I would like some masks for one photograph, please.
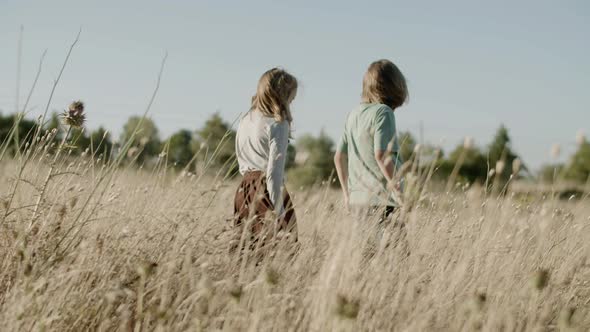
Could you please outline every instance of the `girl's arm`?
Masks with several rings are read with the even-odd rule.
[[[267,189],[276,214],[281,217],[284,212],[283,199],[283,192],[284,172],[288,145],[289,129],[289,125],[287,121],[282,121],[282,122],[273,123],[269,129],[269,158],[266,173],[266,177]]]
[[[344,197],[344,202],[347,207],[349,202],[348,185],[348,171],[347,152],[338,151],[335,153],[334,160],[335,166],[338,177]]]

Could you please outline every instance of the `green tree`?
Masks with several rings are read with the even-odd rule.
[[[72,128],[72,129],[68,138],[68,142],[72,151],[72,155],[78,155],[87,150],[90,150],[91,144],[91,138],[86,133],[86,128]]]
[[[488,168],[486,156],[482,153],[480,149],[475,146],[466,148],[462,143],[454,149],[450,154],[448,159],[446,161],[447,164],[443,166],[444,170],[451,172],[455,165],[460,161],[461,155],[463,155],[463,162],[460,166],[459,173],[459,177],[471,183],[478,181],[481,182],[486,182]]]
[[[293,144],[289,143],[287,150],[287,155],[285,165],[285,169],[288,170],[296,166],[296,148]]]
[[[543,165],[539,171],[538,174],[538,180],[544,183],[553,183],[559,178],[561,174],[563,174],[565,167],[563,164],[550,164],[546,165]]]
[[[289,173],[289,179],[295,184],[299,186],[309,186],[330,179],[330,176],[334,176],[335,169],[333,164],[334,146],[334,142],[322,131],[318,137],[306,135],[298,139],[297,144],[297,152],[306,156],[304,162],[291,170]]]
[[[20,150],[27,144],[31,142],[34,131],[37,125],[34,121],[22,118],[22,116],[14,114],[3,116],[0,112],[0,155],[5,146],[7,152],[14,155],[17,151],[17,145]],[[18,125],[14,125],[18,122]]]
[[[584,139],[579,145],[578,149],[571,158],[567,167],[565,171],[565,178],[569,180],[576,181],[581,183],[585,183],[589,179],[590,175],[590,143]]]
[[[493,169],[498,161],[503,161],[505,166],[501,173],[494,175],[497,177],[503,182],[507,181],[510,177],[512,173],[512,165],[514,161],[518,156],[511,150],[511,140],[508,133],[508,129],[502,124],[498,129],[492,141],[489,146],[488,154],[489,154],[490,167]]]
[[[97,129],[91,132],[90,137],[92,144],[92,148],[96,156],[101,159],[106,161],[110,160],[112,152],[113,147],[113,143],[111,139],[110,133],[108,133],[106,129],[101,126]]]
[[[133,116],[128,119],[126,124],[124,125],[120,140],[123,145],[127,144],[128,141],[133,138],[134,140],[132,146],[139,147],[139,154],[137,158],[138,163],[142,164],[149,159],[159,154],[161,149],[161,142],[160,142],[158,130],[155,124],[151,119],[138,116]],[[135,136],[132,135],[136,132]]]
[[[168,159],[173,162],[179,167],[186,167],[193,157],[193,153],[191,149],[192,134],[190,130],[182,129],[170,136],[168,152]]]
[[[231,128],[230,124],[224,122],[219,113],[214,113],[205,123],[203,127],[196,132],[195,139],[192,145],[193,151],[198,154],[197,159],[203,171],[211,170],[224,172],[233,175],[237,174],[238,169],[237,162],[235,158],[235,141],[236,133]]]
[[[54,130],[56,130],[56,134],[54,138],[54,140],[59,141],[63,137],[61,131],[60,132],[61,124],[61,120],[57,112],[52,112],[49,119],[46,123],[44,128],[49,131]]]

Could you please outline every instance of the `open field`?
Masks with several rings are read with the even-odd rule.
[[[47,160],[31,159],[23,169],[19,161],[0,161],[1,230],[0,315],[3,331],[157,330],[162,331],[222,330],[227,331],[519,331],[590,330],[590,207],[587,199],[569,202],[537,199],[522,203],[509,195],[501,200],[486,198],[472,189],[447,195],[426,190],[422,201],[406,214],[395,216],[406,224],[407,248],[397,228],[388,229],[384,237],[395,239],[389,247],[380,246],[372,258],[366,258],[367,244],[372,238],[369,222],[357,223],[340,206],[338,192],[324,188],[293,193],[299,221],[300,250],[291,258],[289,248],[279,247],[259,265],[228,255],[228,222],[232,209],[235,181],[176,174],[162,166],[153,171],[103,167],[82,156],[69,164],[57,162],[51,169]]]

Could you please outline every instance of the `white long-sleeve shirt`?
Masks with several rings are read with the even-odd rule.
[[[240,121],[237,132],[236,139],[236,154],[239,166],[240,173],[244,174],[249,171],[262,171],[266,177],[267,190],[276,213],[281,216],[284,212],[283,201],[283,187],[285,163],[289,139],[290,124],[285,120],[278,122],[273,118],[265,116],[260,112],[255,110],[251,110],[244,115]]]

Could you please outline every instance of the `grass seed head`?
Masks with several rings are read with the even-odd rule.
[[[78,197],[76,196],[74,196],[70,201],[70,207],[73,208],[75,207],[78,201]]]
[[[464,149],[468,150],[472,148],[474,144],[474,139],[472,137],[468,136],[467,135],[464,139],[464,143],[463,145]]]
[[[495,171],[497,174],[501,174],[504,170],[505,166],[505,162],[502,160],[498,161],[497,162],[495,167]]]
[[[513,160],[512,165],[512,174],[518,174],[521,168],[522,164],[522,163],[520,159],[521,158],[517,158]]]
[[[553,159],[558,159],[560,155],[561,151],[561,148],[559,144],[554,144],[551,148],[550,154]]]
[[[60,220],[63,220],[67,213],[67,208],[65,204],[64,204],[62,205],[61,205],[57,212],[57,214]]]
[[[586,138],[584,132],[580,130],[577,134],[576,137],[576,142],[579,146],[583,145],[586,141]]]
[[[569,307],[562,310],[559,317],[559,327],[562,329],[567,329],[572,327],[573,325],[573,317],[577,309],[573,307]]]
[[[142,277],[146,278],[152,274],[157,266],[157,263],[153,262],[142,262],[137,268],[137,273]]]

